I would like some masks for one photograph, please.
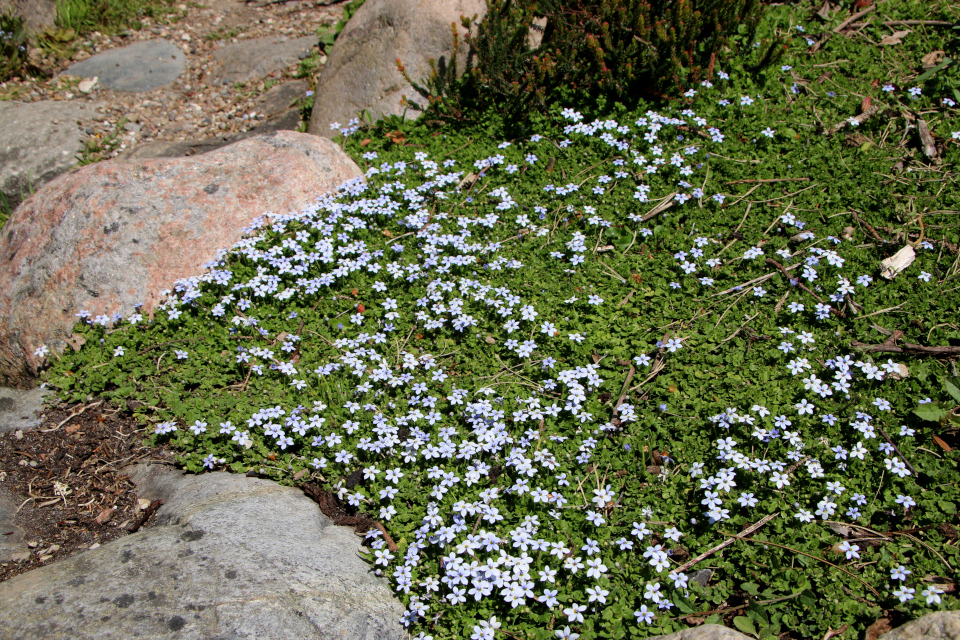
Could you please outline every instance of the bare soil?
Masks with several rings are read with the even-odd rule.
[[[24,531],[29,558],[0,563],[0,581],[54,561],[64,559],[128,534],[139,524],[146,512],[138,500],[135,487],[121,469],[135,462],[173,464],[174,454],[166,448],[145,446],[146,429],[129,411],[103,403],[84,405],[49,408],[39,429],[0,434],[0,490],[14,497],[19,509],[14,520],[15,526]],[[0,535],[10,535],[14,532],[0,531]]]

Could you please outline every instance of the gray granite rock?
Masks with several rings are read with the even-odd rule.
[[[920,618],[903,625],[881,636],[882,640],[960,640],[960,611],[941,611],[927,614]]]
[[[295,106],[296,101],[304,96],[309,87],[309,82],[302,80],[275,85],[265,92],[257,100],[256,107],[258,112],[263,114],[269,119],[287,111]]]
[[[86,135],[77,121],[86,122],[95,120],[97,103],[82,101],[43,101],[32,103],[5,101],[0,103],[0,189],[11,211],[24,199],[43,185],[77,165],[77,156],[81,153]]]
[[[97,77],[99,85],[110,90],[129,92],[141,92],[150,91],[173,82],[184,70],[185,59],[183,51],[175,45],[163,40],[152,40],[139,42],[98,54],[72,65],[63,74],[71,76],[88,78]]]
[[[56,0],[0,0],[0,13],[10,13],[21,16],[28,31],[40,32],[55,25],[56,9]]]
[[[19,560],[29,556],[29,549],[24,541],[25,531],[15,524],[15,519],[20,503],[13,494],[0,485],[0,562],[8,562],[12,560]]]
[[[453,51],[451,24],[456,23],[459,28],[461,15],[482,17],[486,11],[485,0],[367,0],[352,17],[339,35],[319,78],[308,133],[330,137],[339,134],[330,128],[333,123],[345,125],[362,110],[369,110],[374,121],[386,115],[398,115],[404,112],[401,101],[404,95],[416,101],[421,99],[396,68],[396,59],[401,60],[412,79],[419,81],[429,76],[431,57],[441,66],[448,66]],[[466,46],[457,61],[459,74],[465,70]],[[408,116],[415,117],[416,113],[407,112]]]
[[[50,389],[35,388],[24,390],[0,387],[0,433],[19,430],[25,430],[35,428],[41,424],[44,398],[52,393]]]
[[[305,36],[300,38],[290,39],[279,37],[272,37],[246,40],[221,47],[212,55],[216,66],[211,69],[209,82],[214,85],[229,84],[237,82],[243,83],[264,77],[272,72],[286,69],[308,55],[317,42],[317,38],[313,36]]]
[[[881,636],[881,640],[960,640],[960,610],[929,613],[918,619],[896,628]],[[750,637],[739,632],[719,625],[703,625],[670,634],[651,637],[647,640],[751,640]]]
[[[750,637],[729,628],[718,625],[702,625],[667,635],[655,636],[650,637],[648,640],[752,640]]]
[[[382,640],[404,637],[398,620],[404,609],[384,580],[375,577],[357,554],[360,540],[350,528],[334,526],[302,492],[270,481],[223,473],[188,476],[162,467],[138,466],[129,470],[141,498],[164,500],[152,527],[66,560],[25,573],[0,584],[0,640],[149,638],[172,637],[183,639],[295,638],[299,640],[339,638]]]

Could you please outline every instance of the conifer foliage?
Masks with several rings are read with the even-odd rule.
[[[456,83],[435,73],[416,89],[429,104],[446,106],[447,115],[462,116],[464,104],[495,108],[517,118],[556,99],[580,101],[607,100],[628,103],[632,98],[676,96],[711,75],[716,58],[731,36],[740,33],[750,42],[760,17],[761,0],[487,0],[487,13],[481,21],[463,18],[463,26],[469,30],[463,37],[469,48],[470,70]],[[543,39],[536,48],[531,45],[533,31],[540,31]]]

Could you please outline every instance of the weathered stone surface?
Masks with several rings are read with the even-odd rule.
[[[42,414],[44,398],[53,392],[48,389],[36,388],[24,390],[0,387],[0,433],[12,431],[32,429],[38,427],[42,422]]]
[[[427,78],[430,72],[429,59],[434,58],[440,66],[447,66],[453,49],[451,23],[456,23],[461,31],[460,15],[483,17],[487,8],[483,0],[367,0],[353,16],[338,37],[320,77],[308,132],[316,135],[331,136],[337,133],[329,128],[335,122],[345,125],[362,110],[368,109],[375,120],[385,115],[398,115],[404,112],[401,103],[403,94],[416,101],[419,97],[396,68],[396,59],[401,60],[411,78],[417,81]],[[461,73],[466,66],[458,62]],[[458,60],[463,61],[465,57],[458,54]]]
[[[750,637],[729,628],[718,625],[703,625],[667,635],[655,636],[649,638],[648,640],[751,640]]]
[[[302,492],[268,481],[225,473],[188,476],[163,468],[135,466],[130,472],[141,498],[164,500],[152,527],[60,562],[28,572],[0,584],[0,640],[143,638],[174,637],[184,640],[197,638],[398,639],[405,635],[398,620],[404,609],[383,580],[376,578],[357,554],[360,540],[350,528],[334,526]]]
[[[54,26],[56,14],[56,0],[0,0],[0,13],[10,13],[21,16],[28,31],[39,32]]]
[[[258,98],[257,103],[258,113],[262,113],[269,119],[287,111],[295,105],[296,100],[304,96],[309,87],[309,81],[294,81],[277,85],[269,89]]]
[[[77,165],[77,156],[81,153],[86,135],[77,121],[92,121],[96,116],[97,103],[82,101],[43,101],[32,103],[6,101],[0,103],[0,189],[11,209],[15,208],[19,203],[42,185]]]
[[[178,47],[164,40],[150,40],[136,43],[101,53],[74,64],[64,71],[64,75],[88,78],[97,77],[99,85],[111,90],[130,92],[139,92],[150,91],[173,82],[184,70],[184,54]]]
[[[960,640],[960,611],[945,611],[929,613],[918,619],[903,625],[881,636],[882,640]],[[750,640],[750,637],[731,629],[717,625],[702,625],[671,634],[651,637],[647,640]]]
[[[212,54],[217,66],[211,70],[211,84],[218,85],[238,82],[243,83],[264,77],[274,71],[286,69],[308,55],[317,42],[317,38],[312,35],[293,39],[287,39],[282,37],[253,39],[224,46]]]
[[[29,554],[29,549],[24,541],[25,532],[15,524],[15,519],[19,505],[16,496],[0,485],[0,562],[8,562],[15,557]]]
[[[5,225],[0,242],[0,384],[18,387],[29,386],[38,361],[32,353],[41,345],[64,349],[78,310],[85,309],[94,314],[132,313],[135,304],[143,303],[146,314],[154,308],[159,292],[169,288],[175,280],[203,273],[203,265],[215,258],[218,249],[232,247],[252,220],[265,212],[297,211],[345,181],[362,175],[356,164],[331,141],[301,133],[282,131],[242,141],[198,157],[100,162],[56,179],[24,202]]]
[[[960,611],[945,611],[930,613],[918,619],[903,625],[880,637],[884,640],[960,640]]]

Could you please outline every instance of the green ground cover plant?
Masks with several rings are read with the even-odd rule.
[[[110,34],[126,29],[141,29],[141,18],[148,17],[162,21],[171,11],[172,3],[161,0],[58,0],[56,23],[61,30],[71,30],[76,34],[85,34],[97,30]]]
[[[953,4],[884,3],[851,35],[834,31],[850,13],[818,15],[803,7],[777,6],[766,11],[757,38],[782,38],[789,46],[779,64],[756,71],[756,58],[743,55],[718,60],[713,75],[678,100],[585,108],[558,103],[532,117],[525,131],[491,113],[444,126],[394,119],[358,130],[342,141],[367,174],[300,212],[264,215],[203,274],[175,283],[155,316],[80,316],[84,348],[59,354],[35,345],[51,362],[44,379],[69,401],[97,396],[135,401],[154,438],[174,444],[186,469],[257,473],[287,483],[313,482],[383,525],[366,535],[372,569],[388,577],[407,608],[402,621],[419,638],[640,638],[719,621],[759,638],[857,637],[880,616],[899,624],[931,610],[956,609],[958,501],[960,233],[956,164],[960,127],[956,99],[938,85],[918,84],[924,56],[942,49],[949,27],[897,21],[956,21]],[[882,276],[882,260],[912,249],[916,259],[891,280]]]

